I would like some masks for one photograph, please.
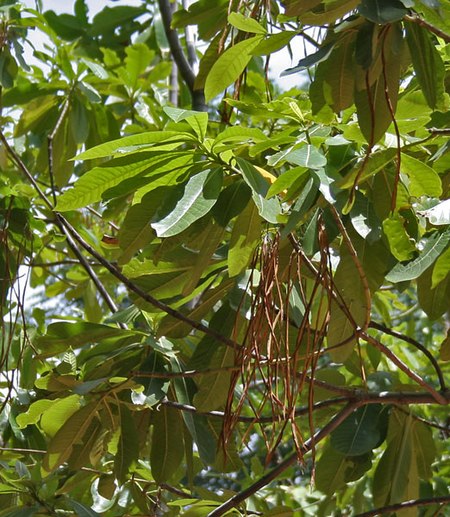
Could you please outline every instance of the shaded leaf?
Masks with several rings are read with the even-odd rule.
[[[150,462],[152,474],[157,484],[170,481],[183,460],[184,453],[182,420],[178,410],[176,410],[162,406],[159,410],[155,412],[153,430],[151,443]]]

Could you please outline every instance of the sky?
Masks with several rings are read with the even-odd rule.
[[[303,45],[298,38],[293,42],[293,52],[294,54],[292,62],[288,53],[285,49],[276,53],[271,56],[270,65],[270,77],[276,80],[281,90],[286,90],[301,83],[301,78],[298,74],[284,77],[279,77],[282,71],[295,65],[304,55]],[[92,17],[106,6],[129,5],[142,5],[142,0],[86,0],[89,10],[89,16]],[[52,10],[58,13],[73,13],[74,0],[42,0],[44,10]],[[29,37],[33,44],[38,49],[42,49],[44,42],[42,35],[39,31],[29,31]],[[35,8],[36,6],[35,0],[21,0],[26,7]],[[25,58],[30,59],[32,55],[32,49],[28,47],[25,50],[26,54]]]

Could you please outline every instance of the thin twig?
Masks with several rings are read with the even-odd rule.
[[[450,495],[445,496],[440,496],[429,498],[417,499],[395,504],[390,505],[372,510],[357,515],[354,517],[372,517],[383,514],[405,509],[419,506],[442,505],[450,503]]]
[[[446,43],[450,43],[450,35],[444,32],[417,15],[413,14],[411,15],[405,15],[403,19],[409,22],[415,23],[425,28],[440,38],[443,39]]]
[[[364,331],[360,330],[358,333],[361,338],[381,351],[385,357],[389,359],[409,377],[429,392],[439,404],[445,405],[448,403],[445,397],[435,389],[427,383],[424,379],[414,372],[399,358],[387,347]]]
[[[447,388],[445,381],[444,376],[440,367],[437,361],[431,352],[423,345],[414,339],[401,333],[387,327],[371,320],[369,327],[370,327],[397,338],[410,344],[414,346],[424,354],[429,360],[432,364],[434,368],[439,379],[441,390],[445,391]]]

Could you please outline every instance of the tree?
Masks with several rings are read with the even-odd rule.
[[[450,239],[449,68],[450,3],[446,0],[315,0],[255,1],[200,0],[190,5],[148,0],[135,8],[120,2],[89,18],[85,0],[75,0],[74,15],[27,9],[13,1],[3,0],[0,66],[2,123],[0,164],[2,365],[0,475],[0,516],[57,515],[286,515],[418,515],[450,515],[448,426],[450,338],[448,332]],[[283,93],[267,74],[271,53],[306,43],[317,48],[285,73],[299,75],[304,86]],[[45,51],[34,51],[34,63],[26,63],[22,53],[31,29],[50,39]],[[24,276],[35,291],[23,291]],[[193,42],[191,28],[195,25],[199,44]]]

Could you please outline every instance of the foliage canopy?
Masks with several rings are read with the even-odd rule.
[[[191,3],[147,0],[134,7],[118,2],[90,18],[85,0],[75,0],[73,15],[26,8],[14,1],[1,0],[0,55],[1,110],[0,185],[0,259],[2,336],[1,361],[0,516],[65,515],[239,515],[306,516],[398,514],[449,515],[449,406],[450,188],[450,0],[201,0]],[[299,86],[283,93],[267,73],[271,54],[305,45],[305,58],[283,74],[297,74]],[[34,50],[32,63],[23,58],[31,30],[41,32],[49,41],[44,50]],[[24,276],[35,291],[24,291]]]

